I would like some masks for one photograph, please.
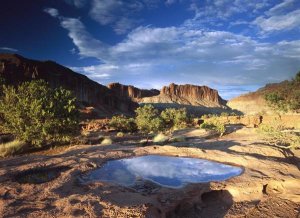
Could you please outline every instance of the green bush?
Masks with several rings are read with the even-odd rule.
[[[142,107],[137,108],[135,112],[136,112],[136,116],[135,121],[137,126],[139,130],[145,133],[156,132],[162,131],[164,128],[164,123],[162,119],[159,115],[159,114],[158,110],[153,107],[154,106],[148,104]]]
[[[178,109],[172,108],[168,108],[161,112],[161,116],[164,121],[166,128],[171,129],[181,129],[186,128],[189,121],[189,116],[188,118],[187,112],[185,108]]]
[[[227,112],[223,112],[219,115],[222,117],[228,117],[229,115],[229,113]]]
[[[137,130],[137,125],[136,127],[135,120],[133,118],[129,118],[123,115],[119,115],[117,116],[113,116],[109,123],[109,126],[117,130],[117,131],[128,132],[133,132]]]
[[[225,133],[226,129],[224,124],[218,121],[207,121],[200,125],[200,128],[207,129],[209,129],[217,131],[219,133],[220,133],[221,136]]]
[[[282,111],[285,112],[290,111],[299,112],[300,110],[300,72],[298,72],[294,79],[291,81],[287,81],[280,86],[277,91],[265,93],[265,99],[270,107],[278,111]]]
[[[270,125],[264,124],[260,124],[257,130],[263,137],[264,139],[268,144],[277,146],[282,148],[286,148],[293,149],[300,148],[300,136],[298,135],[294,132],[285,130],[285,127],[278,122],[274,121],[274,124]]]
[[[51,89],[45,81],[39,80],[35,80],[37,81],[25,82],[17,87],[7,86],[3,86],[3,95],[0,99],[0,116],[2,131],[13,134],[18,140],[23,141],[37,147],[39,147],[45,144],[55,142],[65,142],[69,141],[72,134],[76,130],[78,122],[77,118],[78,114],[75,103],[75,99],[70,92],[61,88]]]
[[[268,144],[277,146],[282,148],[286,148],[293,149],[300,148],[300,136],[293,132],[285,131],[284,132],[285,127],[279,124],[272,125],[260,124],[257,131],[264,136],[264,138],[267,142]]]

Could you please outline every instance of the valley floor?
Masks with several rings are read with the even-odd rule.
[[[83,145],[73,146],[63,150],[40,153],[0,159],[0,217],[7,217],[299,217],[300,211],[300,151],[296,150],[292,152],[267,145],[257,134],[254,128],[249,128],[233,125],[231,133],[221,137],[211,137],[210,133],[203,130],[189,129],[178,132],[175,134],[186,137],[187,141],[163,145],[140,146],[140,137],[129,135],[117,140],[111,145]],[[171,189],[159,187],[151,183],[144,183],[131,188],[127,188],[105,183],[83,183],[81,178],[89,171],[100,166],[108,160],[150,154],[195,157],[233,164],[244,167],[244,174],[226,181],[201,184],[191,184],[182,189]],[[61,170],[59,177],[46,183],[36,184],[20,183],[20,172],[37,167]]]

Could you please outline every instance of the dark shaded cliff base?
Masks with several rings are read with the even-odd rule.
[[[197,129],[192,129],[176,132],[177,135],[186,136],[186,141],[160,145],[150,144],[146,146],[140,145],[141,135],[126,135],[121,138],[114,137],[116,133],[100,133],[112,137],[115,143],[111,145],[79,145],[51,150],[26,155],[0,159],[0,217],[254,217],[299,217],[300,199],[300,191],[299,150],[288,152],[268,145],[258,136],[253,128],[239,127],[233,132],[220,138],[214,137],[214,132]],[[175,189],[162,188],[150,182],[138,184],[132,189],[101,182],[87,184],[83,183],[81,178],[89,171],[101,166],[107,160],[143,155],[154,154],[195,157],[208,159],[242,166],[245,170],[242,175],[223,182],[215,182],[189,185],[182,189]],[[45,183],[35,183],[41,180]],[[45,172],[51,172],[51,176]]]
[[[42,79],[49,83],[50,86],[54,88],[61,87],[72,91],[80,103],[86,106],[91,106],[96,108],[99,114],[106,115],[110,115],[114,113],[133,113],[134,109],[139,105],[128,98],[124,98],[119,96],[105,86],[98,83],[81,74],[75,72],[68,68],[51,61],[39,61],[28,59],[16,54],[0,54],[0,76],[3,77],[8,85],[16,85],[25,81],[29,81],[37,79]]]

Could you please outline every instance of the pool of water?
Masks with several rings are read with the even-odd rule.
[[[125,186],[132,186],[139,180],[146,180],[151,181],[161,186],[172,188],[180,188],[190,183],[203,183],[213,181],[220,181],[228,179],[232,177],[240,175],[244,170],[240,167],[228,165],[202,159],[195,158],[177,157],[153,155],[147,155],[149,156],[144,156],[108,161],[103,166],[98,169],[91,171],[88,176],[88,181],[99,181],[110,182]]]

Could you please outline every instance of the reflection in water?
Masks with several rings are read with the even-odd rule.
[[[194,158],[172,157],[168,156],[148,155],[150,156],[145,156],[109,161],[100,168],[91,172],[89,175],[89,180],[96,181],[96,180],[116,183],[125,186],[129,186],[134,185],[135,181],[141,178],[147,180],[149,180],[162,186],[173,188],[179,188],[189,183],[199,183],[225,180],[241,174],[243,170],[239,167],[227,165],[202,159]]]

